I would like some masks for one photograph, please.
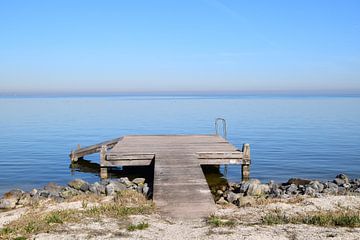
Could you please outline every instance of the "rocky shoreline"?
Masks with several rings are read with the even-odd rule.
[[[222,186],[222,189],[212,190],[212,191],[215,196],[215,200],[217,204],[227,204],[229,203],[234,204],[240,207],[252,205],[258,198],[273,199],[286,199],[298,197],[320,197],[334,195],[360,195],[360,179],[351,179],[344,174],[338,174],[333,181],[323,181],[292,178],[285,183],[278,184],[273,181],[265,184],[261,183],[259,179],[251,179],[250,181],[239,183],[230,183],[226,186]]]
[[[127,190],[136,191],[143,194],[147,198],[151,197],[152,194],[148,185],[145,181],[145,178],[136,178],[131,181],[126,177],[118,179],[108,179],[93,183],[89,183],[81,179],[76,179],[69,182],[67,186],[61,186],[55,183],[50,182],[41,189],[34,189],[28,192],[18,189],[12,190],[4,194],[0,200],[0,209],[12,209],[25,206],[35,205],[44,200],[51,199],[57,202],[62,202],[73,197],[80,195],[88,195],[93,194],[101,196],[114,196],[118,193]]]
[[[254,205],[258,199],[287,199],[299,197],[299,196],[318,197],[333,195],[360,195],[360,179],[350,179],[344,174],[338,174],[333,181],[322,181],[292,178],[285,183],[275,183],[273,180],[268,183],[262,183],[257,179],[251,179],[250,181],[239,183],[228,183],[212,190],[213,196],[218,205],[231,204],[241,207]],[[0,199],[0,209],[12,209],[24,206],[34,205],[44,200],[51,199],[57,202],[62,202],[75,196],[94,194],[100,196],[113,196],[126,190],[135,191],[141,193],[147,198],[151,198],[152,194],[150,187],[145,178],[136,178],[131,181],[126,177],[116,179],[108,179],[93,183],[89,183],[81,179],[76,179],[69,182],[67,186],[61,186],[55,183],[49,183],[41,189],[34,189],[29,192],[26,192],[19,189],[15,189],[4,194]]]

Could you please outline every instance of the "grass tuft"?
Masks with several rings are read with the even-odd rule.
[[[303,215],[295,216],[287,216],[280,212],[271,213],[266,215],[262,218],[262,223],[269,225],[280,224],[290,224],[288,223],[297,224],[305,224],[321,226],[328,226],[351,227],[360,227],[360,212],[340,211],[328,211],[324,212],[315,212]]]
[[[142,222],[138,224],[132,224],[127,227],[128,232],[129,231],[142,230],[143,230],[148,228],[149,226],[149,224],[144,222]]]
[[[207,220],[207,224],[208,224],[214,227],[235,227],[236,223],[235,220],[231,219],[223,219],[217,216],[213,215],[211,215]]]

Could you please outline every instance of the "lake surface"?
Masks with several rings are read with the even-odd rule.
[[[239,148],[245,143],[250,143],[252,153],[251,177],[266,181],[270,180],[285,181],[289,178],[296,177],[315,179],[331,179],[341,171],[352,177],[360,177],[360,98],[356,97],[77,97],[64,97],[62,98],[0,98],[0,194],[14,188],[29,189],[42,186],[51,181],[63,184],[74,178],[82,178],[92,182],[98,180],[97,164],[99,156],[95,154],[86,158],[91,162],[84,162],[74,168],[70,168],[68,153],[79,143],[84,146],[89,145],[128,134],[175,134],[214,133],[214,119],[221,116],[227,120],[229,141]],[[230,166],[227,171],[227,178],[233,181],[240,181],[240,166]],[[142,175],[145,170],[140,168],[127,171],[134,175]],[[119,175],[128,173],[119,171]]]

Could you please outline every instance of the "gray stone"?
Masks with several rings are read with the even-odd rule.
[[[143,185],[145,182],[145,178],[136,178],[132,180],[133,183],[137,185]]]
[[[338,190],[338,194],[343,195],[344,195],[348,192],[347,191],[345,187],[339,187]]]
[[[354,192],[359,193],[360,193],[360,187],[356,189],[355,188]]]
[[[250,184],[247,191],[246,190],[246,195],[253,196],[261,196],[265,194],[270,192],[270,189],[268,185],[266,184],[259,184],[256,182]]]
[[[97,182],[94,182],[96,183],[90,185],[89,190],[91,192],[98,195],[103,194],[107,193],[106,192],[106,187],[103,185]]]
[[[295,194],[296,193],[298,189],[297,185],[293,184],[292,184],[288,186],[286,190],[286,193],[289,194]]]
[[[347,175],[343,174],[340,174],[335,177],[338,179],[340,179],[344,181],[344,183],[349,183],[349,179]]]
[[[59,194],[59,196],[65,199],[67,199],[80,194],[80,192],[70,187],[65,187]]]
[[[305,179],[296,178],[293,178],[289,179],[286,185],[289,185],[294,184],[298,186],[301,185],[306,185],[310,183],[312,181]]]
[[[44,188],[44,190],[45,190],[50,193],[51,196],[59,196],[60,192],[62,191],[64,187],[56,184],[57,183],[53,183],[51,182],[47,184]]]
[[[83,191],[84,192],[88,190],[89,188],[90,183],[89,185],[89,183],[81,179],[77,179],[70,181],[68,184],[68,186],[74,189]]]
[[[146,182],[143,187],[143,194],[146,196],[148,196],[149,192],[149,188]]]
[[[231,191],[229,191],[227,195],[227,201],[230,203],[235,203],[239,197],[239,195],[234,193]]]
[[[251,179],[251,180],[244,182],[243,181],[240,187],[240,193],[244,193],[247,192],[248,189],[250,185],[256,185],[261,184],[260,180],[256,179]]]
[[[343,185],[345,182],[344,180],[339,178],[335,178],[333,182],[339,186]]]
[[[126,185],[120,182],[114,181],[110,182],[105,188],[105,192],[107,196],[115,195],[117,191],[118,192],[119,192],[127,189]]]
[[[324,187],[324,185],[318,181],[311,181],[309,184],[309,186],[315,190],[315,192],[318,192],[319,193],[323,191]]]
[[[138,191],[136,192],[142,193],[143,189],[142,183],[141,185],[138,185],[136,190]]]
[[[228,202],[222,197],[215,203],[222,205],[228,204]]]
[[[22,206],[30,205],[31,203],[31,197],[30,193],[24,193],[21,197],[18,202],[19,205],[24,205]]]
[[[224,192],[219,189],[220,190],[217,190],[216,194],[219,196],[223,195]]]
[[[30,196],[32,197],[36,195],[38,192],[38,190],[36,189],[32,189],[30,192]]]
[[[124,177],[119,179],[120,183],[125,184],[126,187],[130,187],[134,185],[135,184],[131,182],[127,177]]]
[[[39,190],[39,195],[42,197],[46,198],[50,197],[50,192],[45,190],[41,190],[40,192]]]
[[[16,204],[17,204],[18,200],[14,199],[2,199],[4,198],[0,199],[0,209],[11,209],[15,208]]]
[[[313,188],[309,186],[308,185],[305,189],[305,193],[303,194],[311,196],[315,196],[316,190]]]

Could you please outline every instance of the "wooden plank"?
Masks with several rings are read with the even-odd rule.
[[[96,144],[82,148],[81,149],[79,144],[78,147],[78,149],[74,151],[71,152],[69,156],[72,161],[77,161],[77,159],[83,157],[87,155],[93,154],[101,151],[101,147],[103,146],[107,146],[107,148],[113,148],[118,142],[122,140],[122,137],[118,138],[106,141]]]
[[[243,157],[243,156],[242,152],[235,151],[237,152],[197,152],[197,155],[199,159],[242,159]]]

